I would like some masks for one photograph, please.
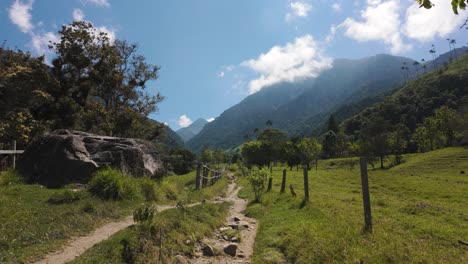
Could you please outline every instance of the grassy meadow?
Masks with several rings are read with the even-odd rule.
[[[458,243],[458,240],[468,241],[468,148],[448,148],[422,154],[416,154],[405,156],[403,164],[384,170],[372,170],[369,165],[369,181],[373,222],[373,234],[364,234],[362,230],[364,222],[359,167],[357,159],[340,159],[319,161],[318,172],[314,169],[309,172],[310,194],[310,202],[302,208],[303,188],[303,171],[287,171],[287,187],[292,184],[298,196],[292,198],[288,187],[286,193],[280,194],[282,167],[275,167],[273,172],[274,182],[272,191],[264,195],[260,204],[251,203],[246,211],[249,215],[258,219],[260,224],[256,241],[253,263],[425,263],[468,263],[468,247]],[[245,178],[240,180],[246,187],[241,191],[241,195],[252,200],[253,196]]]
[[[57,189],[51,189],[38,185],[31,185],[23,184],[20,177],[11,171],[0,173],[0,263],[22,263],[37,260],[49,252],[60,249],[66,241],[72,237],[87,234],[99,226],[110,221],[115,221],[132,214],[133,210],[145,202],[143,194],[139,194],[133,199],[120,200],[116,201],[100,199],[91,195],[88,191],[84,190],[75,192],[67,188]],[[195,172],[180,176],[170,176],[159,182],[155,183],[154,194],[154,201],[145,203],[166,204],[176,204],[179,200],[185,203],[196,202],[216,196],[222,195],[227,185],[227,179],[221,180],[214,185],[199,191],[194,190],[194,184]],[[143,179],[132,179],[132,183],[139,186]]]

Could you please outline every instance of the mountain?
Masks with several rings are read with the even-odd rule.
[[[148,119],[150,123],[151,122],[154,123],[159,126],[158,127],[162,128],[163,131],[159,137],[154,140],[157,143],[161,143],[168,146],[175,147],[182,147],[184,146],[184,142],[180,136],[168,126],[152,119]]]
[[[192,152],[199,152],[206,144],[213,148],[227,149],[235,147],[242,143],[244,139],[244,135],[252,136],[253,132],[255,128],[263,128],[267,120],[271,118],[273,113],[282,106],[294,99],[314,83],[311,81],[307,81],[300,84],[285,84],[273,85],[267,89],[263,89],[258,92],[247,97],[240,103],[228,109],[213,121],[205,126],[201,132],[186,143],[186,145]]]
[[[186,142],[195,136],[203,129],[205,125],[209,123],[209,122],[204,119],[200,118],[188,126],[184,128],[182,128],[176,131],[177,134],[181,137],[184,142]]]
[[[446,106],[453,109],[461,110],[468,105],[468,54],[465,54],[457,59],[440,67],[412,81],[407,82],[403,87],[394,93],[386,97],[380,102],[374,104],[364,109],[357,114],[345,120],[341,125],[345,133],[355,137],[360,133],[361,127],[376,117],[380,117],[388,122],[390,127],[395,127],[400,124],[408,128],[409,134],[408,139],[410,151],[418,151],[411,140],[411,135],[415,130],[418,124],[422,123],[424,119],[434,115],[435,110],[442,106]]]
[[[318,78],[298,83],[284,83],[265,88],[256,93],[249,96],[239,103],[222,113],[216,120],[209,124],[196,136],[187,142],[187,147],[194,152],[199,152],[204,145],[209,145],[213,148],[229,149],[240,145],[244,140],[245,136],[254,137],[254,128],[263,129],[267,120],[271,120],[274,126],[292,135],[301,134],[309,134],[320,124],[307,122],[312,118],[329,113],[338,106],[342,104],[355,102],[371,95],[375,95],[393,88],[403,82],[403,76],[401,70],[402,63],[412,64],[413,60],[406,58],[387,55],[377,55],[359,60],[339,59],[335,60],[332,68],[322,73]]]
[[[324,132],[324,126],[330,115],[334,114],[338,122],[342,121],[356,114],[375,103],[383,101],[385,97],[397,91],[407,82],[433,69],[434,61],[429,61],[419,65],[409,58],[381,54],[357,60],[345,59],[335,59],[332,68],[323,72],[318,78],[299,83],[284,83],[265,88],[256,93],[249,96],[238,104],[226,110],[213,122],[207,125],[201,132],[186,143],[187,148],[195,152],[200,152],[204,145],[208,145],[213,148],[230,149],[242,144],[246,137],[255,138],[254,130],[264,128],[267,120],[271,120],[274,127],[282,130],[291,135],[308,135],[317,136]],[[436,68],[449,63],[452,59],[465,53],[468,48],[464,47],[442,54],[435,60]],[[402,66],[407,66],[408,70],[402,70]],[[426,65],[425,70],[422,65]]]

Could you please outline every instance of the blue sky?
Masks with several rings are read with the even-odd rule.
[[[0,0],[0,38],[7,41],[7,46],[31,51],[35,55],[44,54],[51,57],[46,48],[48,41],[56,39],[56,33],[61,25],[77,20],[91,21],[93,25],[115,37],[137,43],[140,51],[150,62],[161,66],[160,78],[148,86],[153,91],[159,91],[168,98],[160,105],[160,112],[150,116],[177,129],[199,118],[212,119],[250,94],[276,83],[285,82],[298,82],[318,76],[323,71],[333,66],[333,58],[359,58],[380,53],[386,53],[410,57],[414,59],[431,59],[428,52],[434,43],[438,52],[446,52],[449,48],[446,38],[456,39],[458,47],[468,44],[468,31],[458,29],[468,15],[464,10],[457,16],[452,13],[449,0],[434,0],[435,6],[432,10],[419,9],[414,0],[234,0],[174,0],[168,1],[151,0]]]

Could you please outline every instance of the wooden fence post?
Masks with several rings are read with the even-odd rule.
[[[200,176],[201,170],[201,165],[199,162],[197,166],[196,177],[195,181],[196,187],[196,189],[199,190],[201,186],[201,181],[200,183],[201,178],[201,174]]]
[[[206,187],[207,186],[208,172],[207,168],[205,167],[203,167],[203,173],[202,184],[202,188]]]
[[[308,166],[304,166],[304,191],[305,195],[304,200],[305,202],[309,201],[309,185],[308,170]]]
[[[272,184],[273,178],[271,175],[268,180],[268,185],[267,192],[270,192],[272,188]]]
[[[15,153],[12,155],[13,159],[13,169],[17,168],[16,167],[16,153]],[[13,151],[16,152],[17,148],[16,140],[14,140],[13,143]]]
[[[210,185],[214,185],[216,173],[217,172],[213,171],[211,173]]]
[[[365,222],[364,231],[367,232],[372,232],[372,225],[371,208],[369,190],[368,181],[367,166],[367,162],[366,158],[361,158],[360,161],[361,180],[362,186],[363,201],[364,213],[364,218]]]
[[[282,182],[281,187],[281,191],[279,192],[283,193],[285,192],[286,180],[286,174],[287,170],[285,168],[283,171]]]

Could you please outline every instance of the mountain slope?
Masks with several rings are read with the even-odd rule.
[[[281,84],[265,88],[258,92],[245,98],[242,102],[228,109],[213,122],[209,124],[196,136],[187,142],[187,147],[195,152],[199,152],[204,145],[209,145],[213,148],[230,149],[242,143],[246,134],[252,137],[255,128],[263,128],[267,120],[272,120],[273,126],[281,129],[291,134],[300,134],[309,133],[319,125],[306,122],[315,116],[328,113],[337,106],[346,103],[357,101],[370,95],[374,95],[387,90],[402,82],[403,78],[401,67],[403,62],[410,64],[414,61],[407,58],[384,55],[379,55],[358,60],[337,59],[332,68],[324,72],[316,79],[297,84]]]
[[[176,131],[177,134],[181,137],[184,142],[186,142],[195,136],[203,129],[205,125],[209,123],[209,122],[204,119],[200,118],[188,126],[184,128],[182,128]]]
[[[466,54],[451,63],[428,73],[413,81],[407,83],[404,87],[382,101],[366,108],[358,114],[344,121],[341,125],[347,135],[354,135],[358,134],[362,126],[370,119],[374,116],[380,116],[389,121],[391,126],[398,124],[404,124],[412,133],[418,124],[422,122],[425,118],[433,115],[435,110],[444,105],[456,109],[468,104],[468,54]]]
[[[236,146],[243,142],[244,135],[252,136],[253,132],[255,128],[263,128],[267,120],[271,119],[273,113],[279,108],[292,100],[313,84],[313,81],[307,81],[300,84],[280,84],[269,87],[249,96],[238,104],[226,110],[212,122],[206,125],[200,133],[187,142],[187,147],[194,152],[200,152],[205,145],[209,145],[213,148],[229,149]]]

